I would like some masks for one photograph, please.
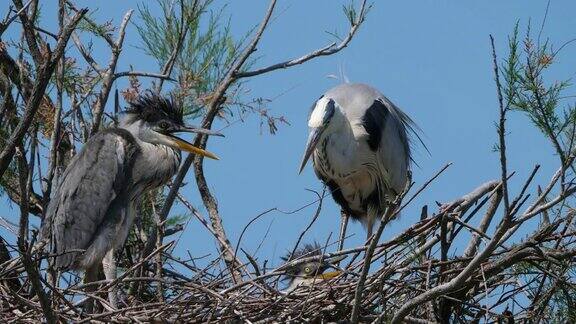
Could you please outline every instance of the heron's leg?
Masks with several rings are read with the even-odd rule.
[[[340,231],[339,238],[338,251],[339,251],[343,250],[347,227],[349,219],[349,215],[343,210],[341,210],[341,216]]]
[[[367,244],[369,244],[373,233],[374,223],[378,216],[378,213],[376,208],[368,208],[367,214],[367,218],[365,224],[367,233],[367,237],[366,238]]]
[[[372,236],[373,228],[373,223],[374,223],[372,219],[369,219],[367,225],[367,234],[366,238],[367,242],[369,242]]]
[[[46,274],[47,280],[47,282],[55,288],[59,287],[58,286],[59,279],[61,274],[60,271],[59,271],[55,269],[54,268],[52,264],[49,264]]]
[[[49,265],[46,272],[46,280],[48,284],[54,288],[57,288],[60,276],[60,271],[59,271],[55,269],[54,268],[52,263],[51,265],[49,261]],[[57,298],[51,298],[52,302],[52,307],[57,307],[57,302],[58,304]]]
[[[114,258],[115,253],[115,249],[113,248],[106,254],[102,262],[104,274],[107,281],[113,280],[117,278],[117,269],[115,257]],[[118,300],[116,290],[114,285],[108,292],[108,297],[110,304],[114,309],[118,309]]]
[[[85,270],[84,279],[84,285],[98,280],[99,269],[99,265],[95,265]],[[84,311],[88,313],[94,313],[95,300],[92,300],[89,296],[89,298],[84,304]],[[97,287],[94,285],[85,288],[86,294],[90,294],[96,291]]]

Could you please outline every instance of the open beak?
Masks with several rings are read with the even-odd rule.
[[[190,143],[185,140],[175,136],[172,134],[168,134],[169,140],[173,145],[176,148],[192,153],[204,156],[212,159],[219,160],[219,159],[215,154],[194,146]],[[182,126],[177,129],[172,131],[172,133],[182,132],[195,133],[205,134],[206,135],[219,136],[223,137],[223,134],[206,129],[193,127],[194,126]]]
[[[224,137],[225,136],[221,133],[206,129],[193,126],[180,126],[179,128],[173,131],[174,132],[181,132],[198,133],[207,135],[214,136]]]
[[[327,280],[325,279],[331,279],[343,273],[342,271],[337,270],[335,271],[325,272],[316,276],[317,277],[315,278]],[[324,262],[329,265],[337,263],[341,261],[347,257],[347,255],[338,255],[340,256],[336,256],[324,259]]]
[[[310,157],[315,148],[318,143],[322,133],[324,129],[322,128],[312,128],[307,141],[306,148],[303,158],[303,159],[300,166],[299,173],[301,173]]]

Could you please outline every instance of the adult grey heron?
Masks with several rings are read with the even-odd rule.
[[[363,84],[344,83],[329,90],[315,102],[309,117],[308,124],[310,132],[303,159],[300,168],[301,173],[311,155],[316,176],[328,186],[335,201],[341,206],[344,219],[342,228],[346,228],[347,216],[360,221],[366,228],[369,238],[376,219],[382,215],[391,201],[404,190],[409,178],[411,156],[409,131],[418,136],[415,131],[417,127],[411,119],[387,98],[371,86]]]
[[[284,279],[288,281],[287,287],[285,291],[289,292],[295,289],[299,286],[308,286],[322,282],[322,281],[331,279],[341,274],[341,271],[335,271],[325,272],[330,268],[335,268],[334,264],[346,258],[345,254],[340,256],[327,257],[302,263],[289,267],[286,271]],[[298,259],[321,256],[322,254],[322,249],[319,244],[316,243],[312,244],[307,244],[303,247],[281,258],[285,262],[290,262]]]
[[[47,213],[42,225],[41,238],[47,242],[50,252],[55,255],[53,263],[56,270],[85,270],[85,283],[97,280],[100,263],[102,263],[106,279],[114,279],[116,275],[114,252],[123,245],[135,218],[135,208],[144,193],[167,183],[177,171],[181,161],[181,150],[215,159],[219,159],[213,154],[197,147],[174,135],[180,132],[202,133],[208,135],[222,135],[211,131],[184,125],[183,111],[175,102],[149,92],[131,103],[127,110],[120,115],[118,126],[100,131],[90,138],[79,153],[74,157],[62,175],[47,209]],[[117,308],[115,294],[110,294],[110,303]]]

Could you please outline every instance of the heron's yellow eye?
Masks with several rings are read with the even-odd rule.
[[[307,273],[310,273],[311,271],[310,267],[305,267],[304,271]]]
[[[159,126],[161,129],[165,129],[164,130],[169,128],[170,127],[169,123],[165,121],[161,121],[159,124]]]

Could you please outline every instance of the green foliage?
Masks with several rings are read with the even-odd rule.
[[[508,40],[508,56],[502,65],[501,71],[504,81],[502,90],[505,102],[505,109],[524,113],[531,121],[551,142],[563,165],[567,164],[570,155],[575,152],[576,121],[576,106],[568,101],[571,97],[567,92],[571,90],[570,80],[552,80],[547,73],[556,61],[561,50],[567,43],[555,50],[550,41],[540,42],[540,37],[533,39],[529,24],[524,38],[519,40],[519,25],[518,22]],[[570,319],[573,323],[576,319],[576,310],[573,299],[576,294],[576,289],[572,283],[576,276],[574,264],[569,262],[553,262],[536,264],[528,260],[516,264],[510,271],[522,282],[527,283],[528,296],[533,299],[534,307],[533,312],[536,319],[546,319],[552,322],[564,322]],[[549,242],[547,249],[556,250],[555,242]],[[554,215],[563,215],[561,207]],[[542,268],[546,269],[546,277],[541,274]],[[569,207],[569,200],[566,200],[563,207]],[[574,164],[569,166],[574,172]]]
[[[353,2],[349,4],[342,7],[343,11],[348,20],[348,21],[352,26],[356,20],[358,14]]]
[[[141,23],[136,25],[143,42],[143,49],[145,53],[155,58],[161,68],[172,58],[175,48],[182,46],[175,60],[172,76],[179,81],[173,92],[179,100],[183,102],[186,114],[193,118],[198,117],[202,112],[203,106],[211,100],[210,95],[239,53],[242,41],[237,42],[231,37],[230,22],[223,18],[224,7],[217,11],[207,10],[214,0],[203,0],[199,1],[185,0],[178,2],[167,0],[157,0],[162,13],[159,15],[145,3],[138,8]],[[181,38],[183,32],[186,37]]]
[[[364,19],[369,12],[372,8],[373,4],[372,3],[368,3],[364,9],[364,11],[363,16],[362,16],[360,21],[357,21],[359,17],[360,12],[357,9],[355,5],[354,1],[350,1],[350,3],[342,7],[344,14],[346,17],[350,25],[352,26],[360,24],[364,21]]]
[[[551,298],[551,305],[555,306],[556,310],[554,313],[555,320],[552,321],[558,323],[566,321],[574,323],[576,320],[576,312],[575,303],[576,291],[571,285],[562,283],[557,291]]]
[[[94,14],[98,10],[90,10],[85,16],[85,18],[80,21],[76,29],[79,31],[83,31],[91,33],[97,36],[105,38],[106,37],[112,37],[112,35],[115,30],[115,28],[111,20],[104,23],[96,23],[94,18]]]
[[[576,110],[574,105],[566,104],[564,100],[566,91],[571,85],[569,80],[547,81],[545,73],[554,62],[561,49],[554,50],[548,40],[541,44],[539,39],[535,40],[531,37],[530,25],[521,43],[518,38],[518,23],[509,39],[509,54],[502,67],[504,80],[503,91],[506,102],[506,108],[524,112],[541,132],[549,138],[561,160],[565,164],[568,154],[574,151],[574,142],[576,131]]]
[[[90,90],[101,81],[101,77],[94,72],[91,68],[81,69],[77,63],[76,59],[73,57],[67,57],[64,64],[63,83],[63,90],[71,97],[75,95],[81,95]],[[55,87],[56,85],[57,74],[55,72],[51,77],[51,87]]]
[[[181,215],[174,215],[169,217],[166,222],[166,227],[168,228],[176,226],[187,222],[190,217],[189,215],[183,214]]]

